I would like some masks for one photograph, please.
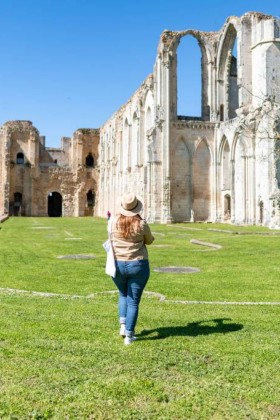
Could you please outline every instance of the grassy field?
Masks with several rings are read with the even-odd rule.
[[[279,337],[280,333],[280,290],[279,286],[280,232],[258,227],[244,227],[208,224],[151,225],[156,241],[149,248],[151,276],[141,304],[136,334],[139,339],[132,346],[125,346],[118,335],[117,296],[112,280],[104,273],[105,255],[102,244],[106,239],[106,221],[98,218],[11,218],[0,226],[0,419],[267,419],[280,419]],[[199,268],[201,272],[189,274],[160,273],[153,270],[163,266],[187,266]],[[221,245],[220,250],[191,243],[191,239]],[[95,258],[70,258],[74,255],[91,256]]]

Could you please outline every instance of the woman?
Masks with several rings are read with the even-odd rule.
[[[150,273],[148,257],[146,246],[153,242],[154,238],[146,221],[142,219],[141,214],[143,206],[142,204],[133,193],[126,193],[123,197],[119,214],[111,221],[111,236],[116,262],[116,274],[113,280],[119,291],[119,309],[120,335],[125,337],[124,344],[128,345],[132,343],[136,340],[134,332],[138,316],[138,309],[142,294],[149,278]]]

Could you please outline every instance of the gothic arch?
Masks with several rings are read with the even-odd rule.
[[[221,150],[221,158],[220,162],[221,166],[221,189],[224,190],[230,190],[231,186],[231,173],[230,152],[230,148],[229,143],[226,137],[224,137]]]
[[[240,29],[240,19],[236,17],[231,17],[227,22],[218,40],[217,51],[217,61],[218,75],[218,79],[221,77],[224,70],[226,59],[227,52],[233,48],[234,44],[237,34]]]
[[[142,148],[141,146],[141,161],[145,164],[152,159],[152,156],[149,156],[149,153],[151,154],[151,151],[149,152],[148,147],[149,143],[153,142],[154,132],[153,133],[154,121],[154,100],[152,92],[149,88],[146,92],[145,100],[144,105],[144,143]]]
[[[123,130],[123,151],[122,149],[123,155],[123,159],[124,167],[123,169],[125,170],[131,167],[131,136],[130,129],[131,123],[130,125],[129,121],[127,117],[124,119]]]
[[[130,155],[131,153],[130,159],[132,166],[134,166],[138,165],[140,156],[140,142],[139,121],[139,116],[137,111],[134,111],[132,118],[131,142],[130,149]]]
[[[202,51],[202,56],[204,56],[204,54],[207,61],[207,62],[211,62],[214,58],[212,49],[208,40],[206,34],[201,31],[191,30],[192,29],[184,31],[183,31],[179,33],[179,40],[180,41],[181,38],[186,36],[189,35],[193,36],[197,41]],[[177,49],[179,42],[176,46]]]
[[[232,144],[231,153],[231,160],[235,161],[236,157],[236,151],[237,145],[241,151],[242,149],[242,152],[243,156],[247,156],[248,154],[253,153],[253,145],[252,140],[248,137],[250,136],[245,136],[238,133],[236,133],[233,140]]]
[[[226,143],[228,143],[228,147],[229,147],[229,143],[227,138],[224,134],[223,136],[219,146],[217,157],[217,163],[220,164],[222,163],[222,158],[224,150],[225,146],[226,148]]]
[[[236,110],[239,106],[239,96],[237,82],[238,77],[237,70],[237,59],[232,52],[236,41],[238,44],[238,33],[240,25],[239,18],[234,18],[229,19],[221,36],[218,42],[217,65],[218,72],[217,79],[218,107],[221,121],[236,117]]]
[[[197,143],[195,147],[194,154],[195,156],[196,151],[201,144],[202,143],[204,143],[208,150],[210,155],[211,163],[213,162],[213,154],[210,146],[206,137],[202,137],[204,138],[201,138],[199,142]]]
[[[146,113],[146,110],[149,106],[153,111],[154,103],[154,99],[152,91],[149,89],[146,90],[144,97],[144,109]]]
[[[178,55],[178,48],[181,40],[187,36],[191,36],[195,38],[198,43],[198,47],[200,48],[201,56],[201,109],[200,116],[202,120],[210,120],[210,109],[209,86],[211,78],[209,72],[209,68],[208,64],[213,61],[213,55],[209,44],[200,31],[187,30],[179,33],[178,39],[174,47],[174,54]],[[180,97],[179,96],[178,89],[178,71],[176,70],[177,74],[176,75],[176,98]],[[178,113],[178,103],[177,105],[177,115]]]
[[[248,161],[246,158],[248,155],[248,150],[246,140],[240,136],[236,135],[233,142],[232,153],[232,157],[234,168],[233,188],[234,194],[234,203],[235,223],[245,223],[247,215],[246,207],[247,203],[247,189],[248,181],[247,177],[248,169]]]

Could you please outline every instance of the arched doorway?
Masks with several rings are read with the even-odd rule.
[[[233,23],[229,23],[225,33],[223,41],[218,52],[218,82],[219,80],[218,89],[219,103],[220,121],[222,121],[235,118],[237,115],[236,111],[239,107],[239,95],[238,76],[237,53],[238,50],[237,45],[237,32]]]
[[[62,215],[62,197],[60,193],[56,192],[50,192],[48,196],[48,216],[51,217],[61,217]]]
[[[13,215],[15,216],[19,216],[21,215],[22,199],[22,193],[17,192],[14,194],[14,198]]]
[[[91,190],[89,190],[86,195],[87,199],[86,204],[84,215],[87,216],[92,216],[94,215],[95,197],[95,192],[94,192]]]
[[[224,220],[230,220],[231,216],[231,196],[228,194],[227,193],[224,197]]]
[[[87,205],[89,208],[93,208],[95,205],[95,193],[90,190],[89,190],[87,194]]]

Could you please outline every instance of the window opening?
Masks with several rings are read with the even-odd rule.
[[[237,73],[237,59],[235,55],[236,53],[236,39],[235,42],[231,55],[230,64],[229,79],[228,84],[229,82],[229,119],[235,118],[237,116],[236,111],[237,108],[239,108],[238,90],[237,79],[238,74]]]
[[[89,153],[86,158],[86,166],[89,167],[94,167],[94,159],[91,153]]]
[[[90,190],[89,190],[87,194],[87,205],[90,209],[91,208],[95,206],[95,193]]]
[[[17,155],[16,163],[19,164],[24,164],[24,154],[21,152],[20,151]]]
[[[224,121],[224,106],[222,103],[220,106],[220,121]]]
[[[177,109],[178,119],[184,119],[185,116],[189,119],[201,119],[202,89],[201,51],[197,41],[193,36],[185,36],[180,41],[180,43],[177,49]]]

